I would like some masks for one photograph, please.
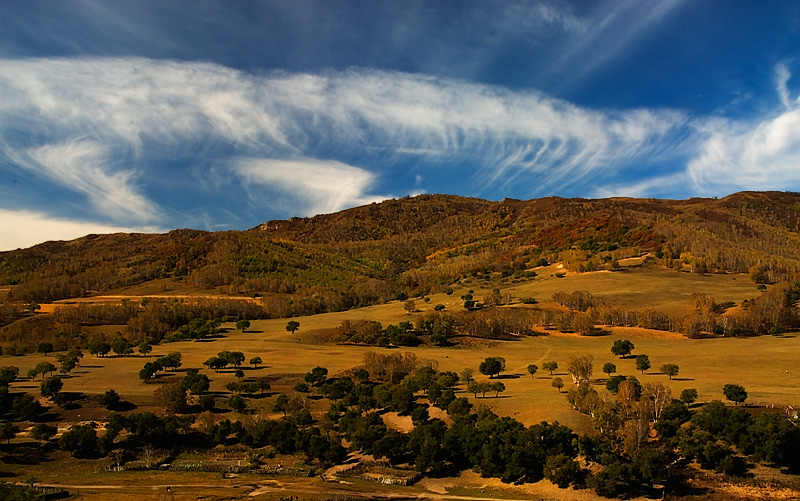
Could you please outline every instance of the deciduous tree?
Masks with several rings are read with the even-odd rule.
[[[651,363],[647,354],[642,354],[641,355],[637,355],[635,359],[636,365],[637,370],[640,370],[642,374],[651,367]]]
[[[731,401],[736,405],[737,405],[746,401],[748,395],[744,387],[740,385],[736,384],[726,384],[723,388],[723,392],[726,398]]]

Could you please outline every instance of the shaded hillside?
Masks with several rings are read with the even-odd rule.
[[[156,279],[170,278],[199,289],[225,287],[226,292],[283,297],[285,308],[288,298],[302,299],[313,312],[367,305],[390,299],[442,290],[461,278],[478,273],[520,274],[543,261],[560,261],[575,272],[613,267],[617,259],[652,251],[667,267],[698,272],[751,272],[757,281],[796,280],[800,275],[800,194],[775,192],[742,192],[720,199],[667,200],[619,198],[592,200],[554,197],[524,201],[506,199],[499,202],[445,195],[425,195],[382,202],[326,215],[269,222],[247,231],[208,232],[180,229],[161,235],[124,234],[87,236],[70,242],[48,242],[31,248],[0,253],[0,283],[13,286],[11,300],[42,301],[81,296],[90,292],[130,286]]]

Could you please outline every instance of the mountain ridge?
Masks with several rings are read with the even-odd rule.
[[[666,267],[695,272],[752,272],[771,282],[800,279],[800,194],[789,192],[738,192],[722,198],[693,198],[682,200],[619,197],[595,199],[550,197],[536,199],[491,201],[455,195],[424,195],[394,199],[312,217],[268,221],[248,230],[213,232],[181,228],[162,234],[123,233],[85,236],[71,241],[47,242],[25,249],[0,252],[0,284],[14,286],[8,301],[48,301],[169,278],[200,289],[224,288],[236,294],[289,295],[295,298],[322,298],[334,308],[361,306],[402,296],[418,295],[445,288],[455,281],[476,272],[519,273],[539,261],[560,262],[573,271],[589,271],[612,265],[615,260],[651,251]]]

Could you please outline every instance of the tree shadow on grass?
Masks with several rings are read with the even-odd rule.
[[[514,373],[516,374],[502,374],[490,379],[496,380],[509,379],[516,379],[520,378],[524,375],[522,374],[518,374]]]
[[[674,377],[670,380],[673,381],[694,381],[694,378],[682,378]]]
[[[1,449],[4,453],[2,457],[2,461],[7,464],[30,465],[34,465],[42,463],[54,461],[48,457],[45,450],[37,444],[26,443],[20,444],[4,444]]]

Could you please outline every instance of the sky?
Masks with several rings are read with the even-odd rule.
[[[495,200],[554,196],[595,198],[614,196],[676,198],[724,196],[742,190],[800,191],[800,2],[793,0],[574,0],[570,1],[410,0],[135,0],[0,1],[0,251],[107,232],[159,232],[185,227],[209,230],[248,229],[268,220],[327,213],[383,200],[427,193],[446,193]]]

